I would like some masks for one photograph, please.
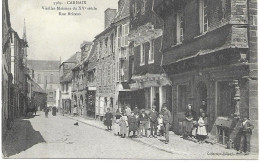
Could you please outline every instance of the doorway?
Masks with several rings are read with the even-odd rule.
[[[223,82],[219,82],[218,85],[218,99],[217,116],[220,116],[227,117],[231,116],[231,114],[235,113],[235,103],[233,97],[234,99],[235,92],[234,88],[232,88],[229,84],[229,82],[225,81]]]
[[[203,82],[199,82],[197,88],[197,105],[194,110],[195,110],[198,115],[199,115],[199,110],[202,104],[202,101],[205,101],[206,103],[206,109],[207,107],[207,88],[205,83]]]

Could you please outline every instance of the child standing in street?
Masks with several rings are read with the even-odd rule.
[[[249,155],[250,149],[250,140],[252,133],[252,129],[253,131],[254,127],[250,122],[248,118],[244,118],[242,122],[241,131],[241,135],[240,148],[238,154],[242,154],[241,153],[245,152],[245,155]]]
[[[123,111],[122,118],[121,116],[119,124],[120,128],[120,132],[121,138],[125,138],[126,136],[128,124],[128,119],[125,113]]]
[[[109,130],[113,130],[111,129],[113,116],[111,112],[110,113],[110,108],[108,108],[106,114],[105,113],[105,118],[104,122],[107,127],[108,132]]]
[[[137,128],[136,133],[137,137],[140,137],[140,119],[139,115],[140,115],[138,111],[135,115],[136,121],[136,126]]]
[[[163,116],[164,115],[160,114],[157,120],[158,122],[158,127],[157,125],[159,133],[158,135],[160,136],[163,136],[164,133],[163,128]]]
[[[120,111],[119,113],[119,109],[118,108],[115,115],[115,119],[114,130],[115,130],[114,134],[119,136],[120,134],[120,128],[119,124],[121,116]]]
[[[199,143],[203,143],[205,139],[206,139],[208,134],[207,133],[207,128],[206,130],[207,124],[207,118],[205,112],[202,112],[200,117],[198,121],[198,124],[197,135]]]

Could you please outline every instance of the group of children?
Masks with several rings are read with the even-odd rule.
[[[185,113],[185,119],[183,122],[183,138],[186,139],[191,139],[197,142],[197,141],[200,143],[204,143],[204,141],[207,137],[208,133],[207,130],[208,120],[207,122],[206,110],[203,108],[200,109],[200,115],[198,119],[196,117],[196,112],[192,109],[192,105],[190,104],[188,104]]]
[[[126,108],[120,113],[119,109],[116,111],[115,118],[114,127],[113,125],[115,135],[121,136],[121,138],[125,138],[127,134],[129,138],[130,137],[137,138],[148,137],[152,137],[156,138],[156,136],[164,136],[163,116],[157,112],[152,108],[153,112],[145,111],[143,108],[140,112],[136,106],[132,112],[130,108],[131,107],[126,106]],[[105,117],[104,123],[107,127],[107,130],[111,130],[113,116],[108,108],[107,114],[106,112]],[[151,131],[151,135],[149,136],[147,135],[147,131],[149,128],[149,124],[154,117],[156,121],[153,121],[153,123],[156,123],[156,128],[152,130]],[[131,132],[133,134],[130,136]]]

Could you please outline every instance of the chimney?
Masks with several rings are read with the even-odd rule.
[[[109,9],[106,9],[104,13],[105,17],[105,30],[108,26],[109,27],[113,20],[116,14],[117,10],[116,9],[112,9],[108,8]]]

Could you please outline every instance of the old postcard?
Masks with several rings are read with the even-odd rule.
[[[52,158],[115,159],[147,159],[151,160],[166,159],[198,160],[205,159],[226,159],[230,160],[241,159],[247,160],[258,159],[259,146],[258,137],[258,81],[257,40],[257,0],[85,0],[81,1],[57,0],[2,0],[2,159]]]

